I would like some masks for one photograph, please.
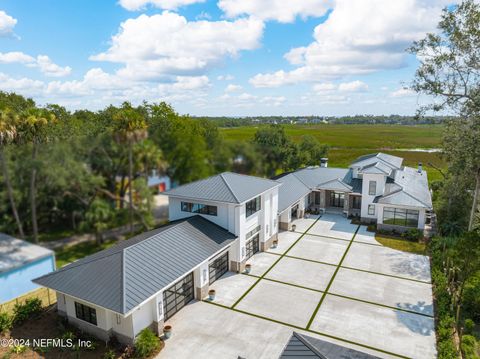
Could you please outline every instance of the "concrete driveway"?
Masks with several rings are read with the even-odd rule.
[[[280,232],[278,247],[255,255],[250,261],[253,270],[250,275],[228,273],[211,286],[218,293],[215,302],[195,302],[178,313],[169,322],[174,328],[174,334],[161,354],[160,358],[186,358],[194,352],[197,358],[235,358],[239,355],[248,358],[277,358],[293,330],[384,358],[436,358],[432,295],[428,258],[394,250],[381,246],[364,226],[353,225],[342,216],[327,214],[320,217],[299,220],[295,232]]]

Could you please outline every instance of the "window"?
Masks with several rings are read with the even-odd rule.
[[[261,209],[261,196],[260,196],[246,203],[246,217],[248,217],[255,213]]]
[[[315,204],[318,205],[320,204],[320,192],[314,192],[315,200]]]
[[[376,181],[369,181],[369,195],[376,195]]]
[[[202,204],[185,202],[181,202],[181,210],[184,212],[188,212],[202,214],[208,215],[217,216],[217,207],[215,206],[206,205]]]
[[[390,207],[385,207],[383,211],[383,223],[386,224],[402,226],[407,227],[414,227],[414,228],[418,227],[418,223],[419,211],[415,210],[396,208]]]
[[[76,316],[77,318],[90,323],[94,325],[97,325],[96,309],[90,307],[80,303],[76,302],[75,303],[75,310]]]
[[[361,197],[359,196],[352,196],[352,208],[355,209],[361,209]]]
[[[344,204],[345,194],[340,192],[330,192],[330,206],[335,207],[343,208],[344,206]]]
[[[375,215],[375,205],[368,205],[368,215]]]

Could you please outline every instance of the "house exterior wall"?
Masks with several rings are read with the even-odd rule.
[[[38,288],[39,286],[31,281],[33,279],[51,272],[55,270],[55,263],[53,253],[52,255],[26,264],[21,267],[6,272],[0,273],[0,298],[0,303],[6,302],[11,300],[28,292]]]
[[[155,320],[156,316],[157,308],[156,303],[157,305],[156,297],[149,300],[139,307],[131,314],[133,326],[133,336],[136,337],[140,332],[142,330],[147,327],[151,327]]]
[[[409,206],[395,205],[377,204],[378,211],[377,222],[377,228],[387,230],[394,230],[402,232],[410,229],[413,227],[406,227],[388,224],[383,224],[383,211],[385,207],[390,207],[407,209],[418,210],[419,212],[418,224],[417,229],[424,231],[425,227],[426,215],[426,211],[424,208]]]
[[[374,198],[384,193],[386,178],[384,175],[378,174],[363,174],[362,189],[361,217],[362,221],[369,222],[376,222],[378,215],[378,208],[377,204],[373,203]],[[369,195],[369,185],[370,181],[376,181],[376,191],[375,195]],[[368,214],[368,209],[369,205],[375,205],[375,213],[372,215]]]

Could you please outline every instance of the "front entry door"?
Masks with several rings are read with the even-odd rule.
[[[211,284],[217,280],[219,278],[225,273],[228,271],[228,263],[229,259],[228,252],[223,255],[215,259],[209,266],[209,284]]]
[[[246,259],[248,259],[252,257],[253,255],[259,251],[259,234],[258,234],[254,236],[254,237],[247,241],[246,246]]]
[[[193,277],[193,272],[192,272],[180,280],[164,291],[163,296],[163,303],[165,316],[165,320],[170,318],[180,310],[187,304],[194,299],[194,292],[193,288],[194,284]]]
[[[341,192],[331,192],[330,197],[330,206],[335,207],[343,208],[344,206],[344,202],[345,194]]]

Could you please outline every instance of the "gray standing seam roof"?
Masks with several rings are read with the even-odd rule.
[[[191,271],[195,267],[216,253],[227,247],[236,239],[235,235],[200,216],[195,216],[172,222],[167,225],[155,230],[141,234],[128,240],[123,241],[113,247],[94,254],[72,263],[54,272],[33,280],[38,284],[122,314],[125,314],[162,289]]]
[[[294,332],[279,358],[280,359],[304,359],[309,358],[332,359],[380,359],[378,357],[352,349],[348,348],[322,340]]]
[[[239,204],[251,199],[270,189],[282,185],[279,182],[267,179],[229,172],[224,173],[180,186],[164,193],[169,196],[188,198],[209,201],[215,201]]]

